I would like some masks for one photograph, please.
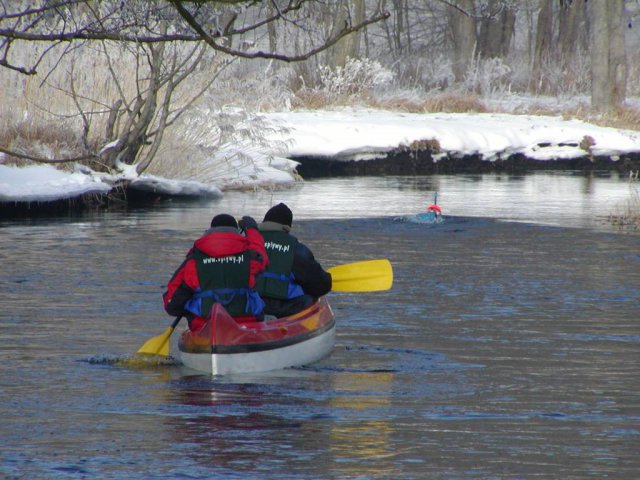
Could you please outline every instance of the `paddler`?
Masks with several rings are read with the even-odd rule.
[[[441,216],[441,208],[436,204],[430,204],[427,209],[427,213],[433,213],[434,217],[438,220]]]
[[[267,210],[259,229],[265,239],[265,246],[269,260],[269,265],[263,274],[258,277],[256,288],[265,303],[265,314],[280,318],[294,314],[310,306],[320,297],[331,291],[332,283],[331,274],[326,271],[315,258],[311,250],[290,233],[293,217],[292,212],[286,204],[280,203]]]
[[[268,263],[263,237],[258,230],[256,221],[252,217],[244,216],[238,223],[232,215],[222,213],[213,217],[208,230],[196,241],[184,260],[172,277],[163,296],[165,309],[168,314],[174,316],[185,316],[188,320],[190,329],[195,332],[203,326],[214,302],[222,304],[230,315],[240,322],[263,320],[264,303],[254,288],[256,284],[256,276],[264,271]]]

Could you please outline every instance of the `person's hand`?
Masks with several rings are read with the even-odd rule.
[[[243,230],[246,230],[250,228],[254,228],[257,229],[257,224],[255,220],[252,217],[248,216],[243,216],[238,223],[239,227]]]

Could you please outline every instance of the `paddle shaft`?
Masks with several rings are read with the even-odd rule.
[[[178,324],[182,318],[182,316],[177,316],[171,325],[172,330],[176,329],[175,328]]]

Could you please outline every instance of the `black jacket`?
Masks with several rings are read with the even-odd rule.
[[[295,277],[295,281],[300,285],[305,293],[313,297],[317,298],[331,292],[332,283],[331,274],[325,271],[316,259],[308,247],[298,240],[293,262],[292,271]],[[288,231],[290,227],[273,222],[263,222],[259,227],[260,231]]]

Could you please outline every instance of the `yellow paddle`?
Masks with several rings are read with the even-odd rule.
[[[163,334],[150,339],[136,352],[139,354],[156,355],[169,356],[170,346],[169,339],[182,317],[176,317],[171,326],[167,328]]]
[[[363,292],[387,290],[391,288],[393,281],[393,269],[388,259],[377,259],[340,265],[327,269],[332,276],[332,291],[351,292]]]
[[[387,290],[391,288],[393,280],[393,273],[391,263],[386,259],[379,259],[340,265],[327,269],[332,276],[332,291],[351,292],[363,292]],[[137,352],[139,354],[168,356],[170,349],[169,339],[182,317],[177,317],[172,324],[164,333],[148,340]]]

